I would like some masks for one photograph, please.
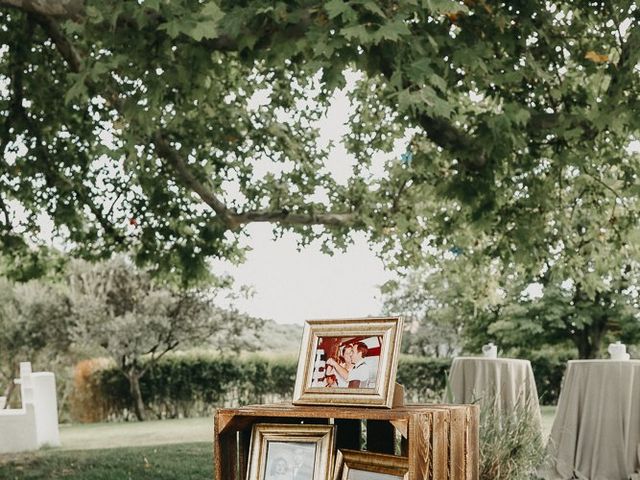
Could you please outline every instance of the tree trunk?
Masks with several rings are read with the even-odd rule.
[[[585,330],[580,331],[574,341],[575,344],[578,350],[579,358],[582,359],[594,359],[598,349],[593,348],[589,334],[588,329],[583,329]]]
[[[5,389],[3,396],[7,397],[6,398],[5,409],[10,408],[10,401],[12,396],[16,389],[16,385],[13,380],[18,376],[19,368],[17,363],[12,363],[12,369],[10,374],[8,378],[9,380],[8,384]]]
[[[139,421],[145,421],[144,411],[145,413],[145,408],[140,387],[140,378],[139,374],[135,373],[129,373],[128,378],[130,385],[130,392],[132,396],[133,400],[134,413]]]
[[[579,331],[574,339],[574,342],[578,350],[580,360],[581,359],[596,359],[599,353],[602,341],[607,331],[608,322],[606,318],[599,318],[598,320],[594,319],[592,324],[586,325],[583,329]]]
[[[11,398],[16,386],[14,382],[12,381],[11,380],[5,390],[4,395],[6,398],[6,402],[4,408],[7,409],[9,408]]]

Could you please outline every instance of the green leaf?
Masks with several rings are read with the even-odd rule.
[[[429,80],[431,84],[439,90],[444,93],[447,89],[447,84],[445,80],[437,74],[434,73],[429,76]]]
[[[518,105],[513,103],[508,104],[504,105],[504,114],[509,118],[511,122],[520,125],[525,125],[529,120],[531,116],[527,108],[523,108]]]
[[[331,0],[325,4],[325,9],[327,12],[330,19],[333,19],[341,15],[345,20],[349,21],[357,19],[357,15],[353,8],[346,3],[345,1],[341,0]]]
[[[218,32],[218,21],[206,21],[197,23],[193,28],[189,29],[183,32],[195,40],[200,41],[204,38],[210,39],[216,37]]]
[[[399,41],[402,36],[410,35],[411,32],[406,23],[402,20],[397,20],[383,24],[380,28],[376,33],[376,43],[382,40]]]
[[[208,2],[202,9],[200,13],[205,20],[198,22],[192,29],[183,32],[195,40],[200,41],[204,38],[210,39],[216,37],[218,33],[218,27],[220,20],[224,17],[224,13],[215,2]]]
[[[87,93],[87,88],[85,83],[89,70],[79,74],[69,74],[76,77],[76,81],[72,86],[66,93],[64,99],[65,105],[67,105],[75,99],[78,98],[82,98],[86,97]]]
[[[143,6],[147,9],[152,10],[156,11],[156,12],[160,10],[160,6],[162,2],[162,0],[144,0]]]
[[[384,12],[375,1],[371,0],[367,0],[362,2],[361,1],[362,6],[366,9],[375,14],[383,18],[387,18]]]
[[[180,22],[176,21],[171,21],[160,24],[157,29],[159,30],[166,31],[170,38],[176,38],[181,32],[181,27]]]
[[[357,25],[350,27],[346,27],[341,30],[341,34],[346,38],[350,40],[358,40],[364,43],[368,43],[374,38],[373,34],[369,33],[364,25]]]

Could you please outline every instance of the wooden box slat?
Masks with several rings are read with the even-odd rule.
[[[478,424],[479,414],[478,407],[473,405],[407,405],[385,410],[374,408],[318,406],[294,406],[288,403],[216,410],[214,423],[215,475],[217,480],[244,480],[247,468],[251,429],[254,423],[333,423],[336,427],[336,448],[360,449],[361,421],[366,421],[367,450],[385,453],[395,453],[396,431],[401,435],[400,452],[409,458],[409,480],[478,480]]]

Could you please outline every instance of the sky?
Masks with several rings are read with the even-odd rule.
[[[298,252],[295,236],[291,234],[274,241],[270,224],[251,224],[246,228],[249,235],[248,245],[252,248],[243,264],[238,266],[218,261],[213,263],[213,269],[216,274],[228,273],[236,280],[236,284],[252,286],[254,291],[253,297],[235,303],[239,309],[253,316],[273,320],[279,323],[302,323],[309,319],[350,318],[381,314],[382,307],[379,286],[395,276],[387,271],[364,236],[355,236],[355,243],[345,253],[337,252],[331,256],[322,253],[317,245],[311,244]],[[338,182],[346,182],[356,159],[348,155],[340,140],[348,132],[347,125],[352,108],[346,94],[344,90],[335,94],[325,117],[318,122],[320,133],[320,145],[332,145],[326,166]],[[372,176],[384,175],[384,162],[390,159],[399,158],[405,147],[401,141],[390,155],[379,155],[373,158]],[[351,73],[347,78],[347,90],[358,77]],[[255,98],[257,104],[265,99]]]
[[[273,242],[270,225],[249,225],[252,250],[248,253],[246,262],[238,266],[222,262],[213,262],[213,272],[219,274],[230,273],[239,285],[252,285],[254,290],[253,297],[234,303],[240,310],[253,316],[273,320],[279,323],[301,323],[310,319],[351,318],[381,314],[382,306],[378,286],[393,277],[392,273],[385,270],[382,263],[368,245],[363,236],[357,237],[355,244],[344,253],[339,252],[331,256],[322,253],[317,246],[311,245],[298,252],[295,239],[291,234]]]

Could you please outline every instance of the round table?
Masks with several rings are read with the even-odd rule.
[[[469,357],[458,357],[453,360],[449,378],[450,400],[455,403],[472,403],[479,402],[484,405],[488,402],[501,413],[513,413],[516,409],[524,407],[531,413],[541,430],[541,419],[536,384],[530,362],[526,360],[505,358]]]
[[[609,360],[569,360],[563,382],[556,415],[547,448],[551,463],[544,473],[544,478],[562,480],[576,478],[583,480],[624,480],[635,478],[640,469],[640,360],[619,361]]]

